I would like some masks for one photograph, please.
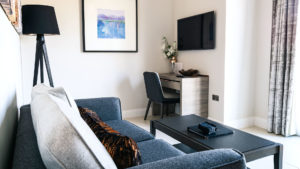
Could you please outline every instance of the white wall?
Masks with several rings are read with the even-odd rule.
[[[209,104],[209,116],[214,119],[221,121],[233,126],[240,127],[246,127],[255,124],[261,127],[267,122],[268,100],[268,88],[271,41],[272,5],[272,0],[225,0],[221,1],[215,0],[175,0],[173,15],[174,39],[177,39],[177,20],[186,17],[214,10],[216,13],[217,26],[216,35],[216,50],[190,51],[179,52],[179,62],[183,63],[185,68],[198,68],[201,73],[210,75]],[[220,101],[216,102],[211,100],[212,94],[220,95]]]
[[[142,72],[146,70],[161,72],[169,72],[169,63],[164,58],[160,50],[161,38],[164,34],[171,41],[177,39],[177,20],[186,17],[210,11],[216,11],[216,49],[212,50],[192,51],[179,52],[178,60],[184,64],[184,68],[198,68],[202,74],[210,75],[209,98],[209,116],[214,119],[235,125],[235,122],[242,121],[247,125],[255,124],[261,127],[266,123],[268,108],[268,94],[270,51],[271,45],[272,0],[184,0],[166,0],[162,1],[156,0],[139,0],[139,53],[82,53],[81,12],[81,0],[66,0],[62,1],[56,0],[49,1],[43,0],[23,0],[22,4],[45,4],[55,6],[59,25],[61,32],[61,36],[48,36],[46,39],[54,81],[56,86],[62,85],[71,90],[75,98],[114,96],[121,97],[123,109],[128,110],[125,115],[135,115],[134,113],[142,114],[146,105],[146,96],[143,81]],[[32,82],[35,45],[35,37],[21,36],[24,84],[23,89],[25,102],[29,103]],[[220,95],[220,101],[216,102],[211,99],[212,94]]]
[[[179,52],[179,56],[178,58],[179,62],[182,62],[185,69],[194,68],[200,70],[200,73],[209,75],[209,116],[214,119],[221,121],[225,120],[223,114],[224,110],[224,73],[225,51],[225,34],[226,12],[226,1],[224,0],[174,0],[174,17],[173,24],[175,41],[177,38],[177,21],[178,19],[203,13],[211,11],[216,11],[216,48],[212,50],[187,51]],[[212,101],[211,98],[212,94],[220,95],[220,101],[218,102]]]
[[[272,0],[227,0],[226,27],[226,41],[225,74],[225,112],[226,122],[235,126],[245,127],[253,125],[264,128],[267,128],[268,106],[269,82],[270,58],[272,22]],[[237,66],[232,66],[234,64]]]
[[[170,68],[166,59],[164,58],[160,49],[162,36],[166,36],[171,39],[173,34],[173,15],[172,0],[139,0],[138,9],[139,53],[82,53],[82,41],[81,0],[54,0],[50,1],[46,0],[23,0],[22,4],[47,4],[55,7],[56,13],[61,34],[60,36],[46,36],[46,42],[55,86],[63,86],[70,90],[74,98],[83,98],[113,96],[121,98],[123,110],[139,110],[134,112],[139,112],[144,113],[143,110],[146,106],[146,96],[142,73],[146,71],[168,72]],[[35,37],[31,36],[21,36],[24,84],[23,86],[25,102],[30,102],[30,96],[33,74],[33,69],[35,50]]]
[[[256,118],[255,119],[255,125],[260,126],[258,127],[266,128],[267,124],[268,110],[268,104],[269,82],[270,61],[271,43],[272,19],[272,0],[257,0],[256,9],[256,23],[255,21],[256,29],[256,58],[257,56],[256,63],[256,79],[255,104],[255,108],[254,110]]]
[[[226,0],[226,38],[225,42],[226,46],[225,67],[225,87],[224,110],[225,123],[236,126],[239,125],[252,125],[252,119],[254,108],[255,78],[255,64],[256,60],[255,45],[255,18],[255,12],[256,14],[255,6],[256,0]],[[238,124],[243,120],[243,124]]]
[[[20,41],[19,36],[15,30],[2,9],[0,8],[0,70],[0,77],[1,81],[0,88],[0,168],[10,168],[14,147],[14,143],[17,119],[17,114],[18,110],[16,97],[19,90],[21,79],[20,74]],[[18,103],[22,104],[21,102]]]

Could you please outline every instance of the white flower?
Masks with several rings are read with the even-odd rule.
[[[177,49],[177,42],[175,41],[174,40],[173,45],[174,49]]]
[[[175,51],[173,47],[170,47],[169,50],[169,52],[173,54]]]
[[[165,43],[163,44],[161,49],[164,51],[166,48],[166,44]]]
[[[170,46],[166,37],[163,37],[162,40],[162,44],[161,48],[165,55],[165,57],[169,59],[172,56],[176,56],[177,54],[177,45],[176,41],[173,41],[173,44],[171,45]]]

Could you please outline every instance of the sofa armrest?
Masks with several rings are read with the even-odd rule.
[[[15,144],[14,154],[13,165],[12,169],[46,169],[46,168],[42,160],[39,150],[35,132],[33,126],[31,114],[30,105],[26,105],[21,107],[20,112],[20,116],[18,124],[17,133]]]
[[[199,152],[171,158],[161,160],[149,163],[144,164],[137,166],[129,168],[132,169],[181,169],[185,168],[194,169],[216,169],[214,168],[223,169],[246,169],[246,164],[244,156],[240,153],[234,150],[228,149],[217,149],[219,150],[214,150]]]
[[[103,121],[116,120],[122,120],[122,116],[120,99],[118,98],[111,97],[109,98],[97,98],[85,99],[81,99],[75,100],[76,104],[81,107],[90,109],[91,110],[95,111],[98,115]]]

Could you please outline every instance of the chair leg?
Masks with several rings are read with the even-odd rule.
[[[176,116],[176,103],[173,104],[174,108],[174,113]]]
[[[147,108],[145,114],[144,121],[145,119],[146,121],[147,117],[151,103],[150,99],[148,102]]]
[[[166,115],[169,116],[169,104],[167,104],[166,107]]]
[[[161,107],[161,119],[163,119],[164,111],[164,104],[162,102]]]

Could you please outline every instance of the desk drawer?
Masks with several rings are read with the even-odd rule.
[[[161,80],[162,87],[173,89],[180,91],[180,82],[176,81],[173,81],[162,79]]]

